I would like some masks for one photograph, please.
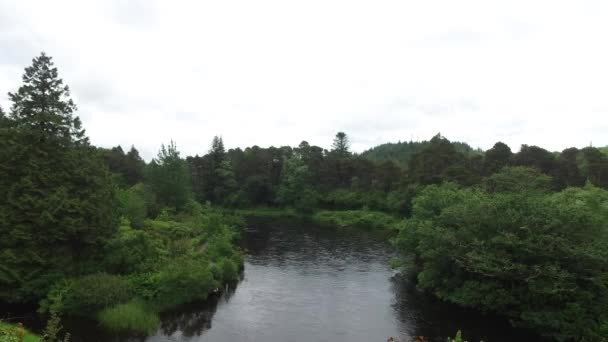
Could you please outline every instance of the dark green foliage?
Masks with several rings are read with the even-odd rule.
[[[510,163],[513,154],[509,146],[501,142],[497,142],[491,149],[486,151],[484,156],[483,167],[485,175],[490,175],[499,171]]]
[[[554,187],[560,190],[569,186],[583,186],[586,180],[581,171],[578,165],[579,154],[580,154],[579,150],[575,148],[569,148],[562,151],[555,161],[553,170],[551,170],[551,175],[554,179]]]
[[[513,156],[513,165],[522,166],[534,167],[541,171],[542,173],[549,174],[554,166],[555,156],[550,152],[537,146],[522,145],[520,151]]]
[[[48,56],[41,54],[25,72],[22,85],[16,93],[8,94],[13,103],[8,127],[0,129],[0,191],[0,249],[0,300],[21,302],[36,299],[44,296],[54,281],[76,272],[80,262],[96,254],[115,231],[115,217],[113,213],[113,189],[110,176],[102,161],[89,144],[78,118],[73,116],[76,107],[70,98],[68,89],[58,77],[57,70]]]
[[[192,191],[189,172],[187,164],[180,156],[175,144],[172,140],[168,146],[162,145],[157,157],[151,163],[146,166],[145,173],[145,180],[151,191],[155,196],[157,203],[160,207],[169,207],[181,211],[192,198]]]
[[[82,277],[68,283],[68,287],[63,296],[63,307],[61,311],[69,315],[93,315],[101,309],[130,300],[133,294],[131,286],[127,280],[119,276],[103,273],[99,273]]]
[[[316,206],[317,199],[318,195],[310,185],[311,174],[301,155],[297,152],[283,163],[282,178],[277,193],[277,202],[283,205],[290,205],[303,212],[311,212]]]
[[[489,192],[497,193],[510,192],[516,193],[529,192],[547,192],[551,190],[552,184],[552,180],[549,176],[542,174],[535,168],[519,166],[513,167],[505,167],[499,172],[485,179],[483,184],[485,189]]]
[[[362,153],[361,156],[376,163],[387,161],[392,161],[403,168],[407,168],[410,160],[413,155],[421,151],[429,145],[429,141],[416,142],[410,141],[409,142],[387,143],[376,146]],[[475,150],[465,143],[459,142],[451,142],[456,150],[458,152],[467,156],[482,155],[483,153],[480,149]]]
[[[467,161],[467,157],[463,154],[458,152],[455,147],[450,141],[438,134],[432,138],[428,146],[419,152],[414,154],[411,158],[408,166],[409,178],[411,182],[425,185],[432,184],[437,184],[446,181],[456,181],[462,184],[470,184],[475,183],[474,179],[475,175]]]
[[[350,144],[349,139],[345,133],[343,132],[338,132],[336,135],[332,144],[332,152],[342,157],[348,156],[350,154],[349,147],[350,149]]]
[[[116,183],[124,187],[132,186],[143,180],[143,172],[145,165],[145,163],[133,145],[126,155],[120,145],[111,149],[102,149],[102,153],[110,171],[116,176],[117,181]]]
[[[608,192],[589,186],[583,189],[571,188],[555,194],[523,190],[504,193],[489,193],[481,190],[461,189],[454,185],[429,186],[415,199],[412,218],[403,226],[394,242],[404,252],[414,257],[418,273],[418,285],[445,300],[509,316],[517,323],[561,340],[586,338],[590,340],[600,340],[599,334],[608,303],[608,278],[604,275],[608,263],[607,236],[608,216]]]
[[[116,195],[118,204],[118,213],[129,220],[134,227],[141,227],[147,216],[148,210],[146,200],[146,192],[143,184],[139,183],[128,189],[116,191]]]
[[[596,148],[590,147],[586,147],[580,151],[579,158],[579,168],[581,169],[581,173],[590,181],[597,186],[608,189],[608,157]]]

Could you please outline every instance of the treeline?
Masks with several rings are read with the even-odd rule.
[[[49,56],[41,53],[25,71],[22,84],[15,93],[8,93],[12,104],[8,114],[0,109],[0,243],[0,302],[40,304],[40,311],[51,315],[51,323],[60,315],[83,316],[98,320],[106,329],[146,334],[156,331],[159,322],[158,313],[181,304],[204,298],[225,285],[238,279],[243,260],[235,243],[244,222],[238,217],[193,201],[188,168],[173,144],[162,147],[157,159],[146,165],[134,148],[125,154],[120,148],[105,151],[91,145],[75,113],[76,107]]]
[[[145,332],[156,329],[159,311],[196,299],[204,298],[218,287],[236,279],[243,259],[234,244],[243,221],[218,208],[290,207],[336,225],[375,227],[395,224],[398,232],[393,242],[408,258],[404,261],[415,274],[420,287],[447,301],[509,316],[513,322],[562,340],[600,340],[608,336],[608,254],[608,148],[570,148],[556,154],[536,146],[523,145],[516,153],[500,141],[484,153],[463,143],[453,143],[439,134],[427,141],[383,145],[361,154],[351,153],[348,135],[338,132],[329,150],[303,142],[296,147],[253,147],[226,150],[221,136],[213,138],[208,153],[182,158],[174,142],[161,146],[158,155],[146,164],[134,146],[126,152],[120,147],[109,149],[92,147],[75,112],[76,108],[50,57],[42,54],[25,71],[21,88],[9,95],[12,105],[7,115],[0,107],[0,242],[0,301],[16,303],[40,302],[46,312],[93,317],[110,329]],[[338,215],[316,209],[345,210]]]
[[[339,132],[330,151],[303,141],[296,148],[290,146],[262,148],[257,146],[225,150],[221,136],[214,138],[208,153],[202,156],[187,157],[180,167],[181,174],[179,183],[184,190],[182,204],[190,194],[198,201],[233,207],[272,206],[292,206],[307,212],[315,208],[334,209],[372,209],[409,216],[412,200],[424,186],[452,182],[465,186],[479,185],[487,177],[507,166],[531,167],[552,178],[549,190],[558,191],[573,186],[582,186],[587,182],[602,188],[608,188],[608,155],[596,147],[568,148],[559,153],[550,152],[537,146],[522,145],[516,154],[506,144],[499,142],[485,152],[474,150],[462,143],[453,143],[438,134],[429,141],[397,144],[415,152],[408,155],[405,167],[395,162],[394,155],[381,153],[384,148],[392,150],[394,145],[384,145],[358,155],[349,151],[348,136]],[[126,155],[119,146],[103,152],[109,167],[123,183],[132,185],[144,179],[145,170],[151,173],[158,160],[145,166],[134,147]],[[189,181],[191,185],[192,193],[186,194]],[[189,177],[184,174],[184,167],[188,169]]]

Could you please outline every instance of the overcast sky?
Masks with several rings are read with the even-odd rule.
[[[499,1],[271,0],[163,1],[141,0],[63,1],[0,0],[0,105],[6,109],[10,106],[6,93],[19,87],[23,70],[40,51],[46,51],[54,60],[64,81],[70,86],[82,120],[93,143],[100,146],[135,145],[146,159],[153,156],[161,143],[174,139],[184,155],[205,154],[214,135],[222,135],[227,147],[296,145],[303,140],[328,148],[336,131],[345,131],[351,138],[353,150],[362,151],[379,143],[428,139],[436,133],[486,149],[500,139],[517,151],[521,144],[535,144],[555,151],[571,146],[608,145],[608,1]]]

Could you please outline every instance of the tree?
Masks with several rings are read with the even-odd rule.
[[[219,201],[225,204],[233,204],[236,194],[237,184],[232,166],[230,160],[226,159],[225,158],[215,170],[216,181],[216,185],[214,189],[214,198]]]
[[[350,149],[350,144],[348,136],[343,132],[338,132],[336,135],[332,144],[332,151],[342,157],[347,156],[350,154],[349,147]]]
[[[226,154],[223,141],[222,137],[214,136],[209,154],[211,155],[216,167],[218,167],[222,162],[225,158]]]
[[[502,168],[508,165],[513,155],[513,154],[509,146],[501,142],[497,142],[491,149],[487,150],[484,157],[483,166],[485,175],[490,175],[497,172]]]
[[[7,118],[5,113],[1,106],[0,107],[0,128],[1,128],[8,122],[8,118]]]
[[[116,181],[122,188],[130,187],[143,180],[143,171],[145,163],[133,145],[127,154],[125,154],[121,146],[117,146],[110,149],[102,149],[102,153],[110,171],[115,175]]]
[[[608,158],[599,149],[592,147],[587,147],[581,150],[581,155],[579,159],[579,166],[584,176],[595,185],[604,188],[608,188]]]
[[[536,168],[520,166],[513,167],[503,167],[500,172],[496,173],[485,179],[483,185],[488,192],[495,193],[515,193],[544,192],[548,192],[551,188],[552,181],[551,177],[543,174]]]
[[[562,151],[555,161],[553,170],[551,170],[551,176],[554,178],[555,188],[560,190],[569,186],[583,186],[586,180],[578,166],[578,160],[580,152],[577,148],[569,148]]]
[[[419,152],[415,153],[411,158],[408,165],[409,176],[412,182],[426,185],[429,184],[437,184],[450,179],[448,171],[463,161],[465,157],[456,150],[453,144],[447,139],[438,134],[430,140],[429,145]]]
[[[166,146],[163,144],[157,156],[147,167],[145,171],[145,177],[146,183],[155,195],[159,206],[172,208],[178,210],[183,210],[188,202],[192,199],[192,191],[189,172],[186,162],[181,158],[175,143],[172,141]]]
[[[292,205],[297,209],[306,212],[312,211],[316,204],[316,192],[310,187],[310,174],[308,168],[304,163],[300,154],[295,154],[287,159],[283,165],[283,169],[281,181],[277,194],[277,202],[283,205]]]
[[[69,96],[69,89],[58,76],[58,72],[50,57],[42,53],[25,69],[23,84],[16,93],[8,93],[12,103],[9,128],[0,130],[0,223],[0,300],[21,302],[35,300],[46,294],[49,287],[56,280],[75,273],[82,262],[95,255],[114,232],[117,225],[113,211],[113,188],[110,175],[96,150],[90,146],[78,118],[72,115],[77,108]]]
[[[522,166],[535,167],[545,174],[550,174],[554,166],[554,162],[555,158],[552,153],[544,149],[537,146],[530,146],[523,144],[519,152],[513,156],[513,164],[518,166]]]

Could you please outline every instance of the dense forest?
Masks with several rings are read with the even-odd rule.
[[[208,152],[182,158],[174,141],[161,145],[157,157],[146,163],[133,146],[126,152],[119,146],[108,149],[91,145],[77,115],[68,87],[64,85],[50,57],[41,53],[25,71],[21,87],[9,96],[12,106],[5,112],[0,108],[0,296],[0,301],[11,303],[39,303],[40,311],[52,316],[81,315],[97,319],[110,330],[152,332],[158,324],[158,313],[186,302],[203,298],[238,278],[243,258],[235,243],[244,221],[233,209],[291,208],[303,216],[323,212],[330,222],[346,210],[350,220],[367,220],[369,227],[382,220],[393,231],[391,241],[402,254],[401,266],[416,276],[418,286],[444,300],[509,317],[515,325],[531,328],[546,336],[561,340],[602,340],[608,336],[608,147],[569,148],[555,153],[536,146],[522,145],[516,153],[501,141],[485,152],[437,134],[428,141],[384,144],[359,154],[351,152],[348,135],[338,131],[329,150],[303,141],[297,146],[226,148],[220,135],[212,139]]]

